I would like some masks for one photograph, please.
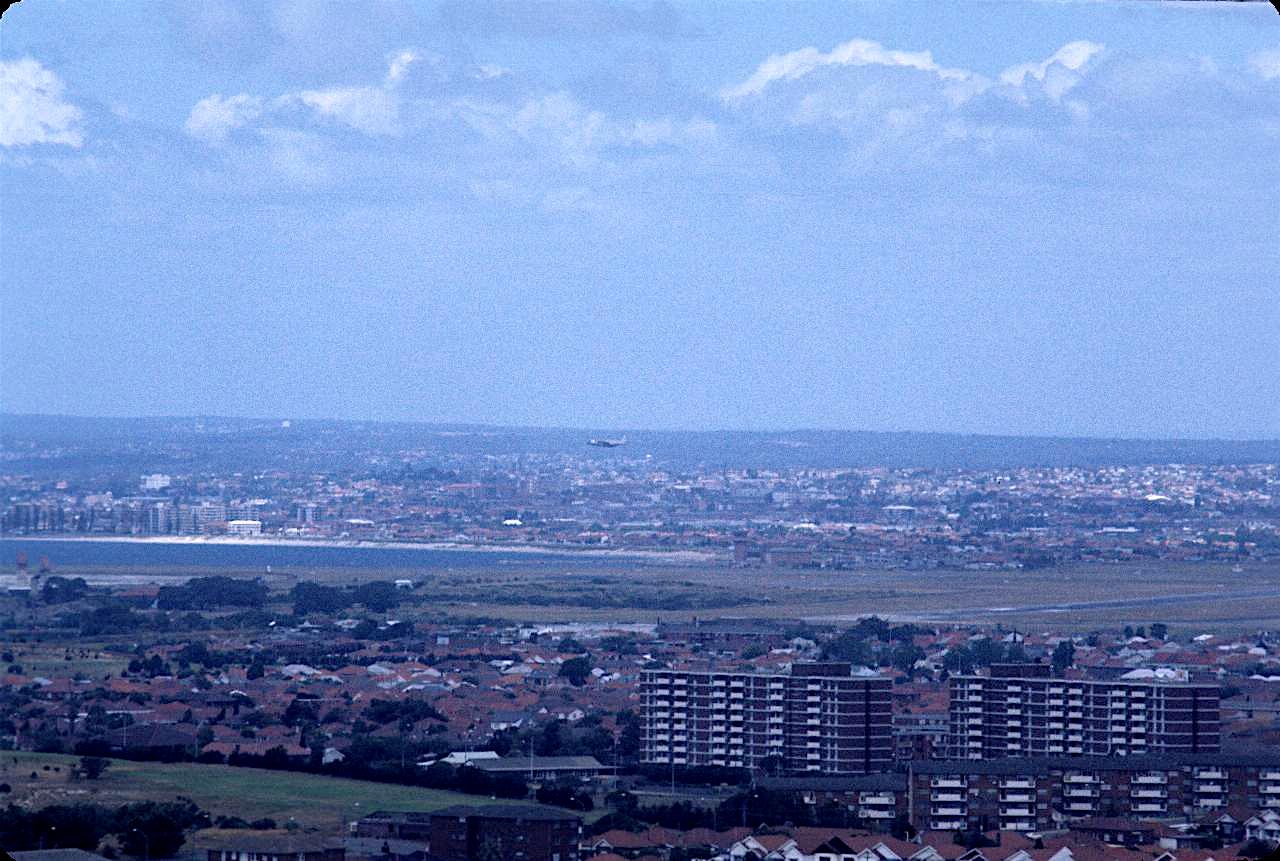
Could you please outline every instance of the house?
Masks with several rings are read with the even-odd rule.
[[[537,781],[544,781],[567,777],[575,777],[585,780],[593,779],[600,775],[605,767],[593,756],[528,757],[524,756],[509,756],[496,759],[473,759],[467,764],[493,776],[505,776],[524,777]]]
[[[193,842],[198,852],[203,852],[207,861],[240,861],[251,858],[255,861],[345,861],[345,849],[340,841],[321,835],[297,832],[244,829],[209,829],[195,834]]]
[[[1250,840],[1259,840],[1276,844],[1280,844],[1280,811],[1272,810],[1268,810],[1251,817],[1244,822],[1245,837]]]
[[[529,719],[529,714],[520,711],[500,710],[492,714],[489,725],[490,729],[495,732],[521,728]]]
[[[103,856],[79,849],[69,848],[12,852],[8,853],[15,861],[108,861]]]

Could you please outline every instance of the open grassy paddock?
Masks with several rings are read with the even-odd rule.
[[[0,752],[0,783],[9,783],[12,790],[0,803],[11,802],[34,808],[55,804],[90,802],[111,806],[139,800],[166,801],[186,796],[212,815],[238,816],[248,820],[269,816],[282,826],[292,818],[303,828],[334,832],[353,819],[377,809],[429,811],[457,804],[481,805],[502,803],[483,796],[338,778],[217,765],[144,763],[116,759],[98,781],[72,780],[71,771],[78,759],[72,755]]]
[[[652,622],[658,619],[722,616],[800,618],[823,622],[873,613],[906,620],[1032,626],[1072,631],[1163,621],[1172,625],[1207,626],[1218,631],[1280,627],[1280,564],[1192,563],[1138,561],[1115,564],[1070,564],[1034,571],[975,571],[839,570],[730,567],[727,563],[663,565],[656,561],[601,560],[598,565],[566,567],[496,563],[485,569],[354,569],[275,571],[264,579],[280,597],[272,606],[284,614],[290,608],[284,594],[300,579],[345,586],[360,581],[409,577],[420,584],[409,601],[395,612],[398,618],[484,617],[536,622],[604,621]],[[264,572],[224,568],[204,570],[86,568],[61,572],[68,576],[84,576],[97,585],[178,582],[203,573],[255,577]],[[63,659],[60,651],[48,656],[52,663]]]

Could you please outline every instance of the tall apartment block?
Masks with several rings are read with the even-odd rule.
[[[1153,753],[1207,753],[1220,751],[1220,709],[1218,688],[1213,685],[1158,681],[1087,681],[1049,678],[1049,666],[1033,664],[993,665],[989,676],[954,676],[950,681],[950,727],[949,758],[979,760],[1013,757],[1056,756],[1120,756]]]
[[[854,677],[849,663],[797,663],[788,674],[723,671],[647,670],[642,680],[643,760],[650,764],[755,768],[766,758],[774,757],[786,773],[867,774],[891,769],[893,749],[890,679],[879,677]]]

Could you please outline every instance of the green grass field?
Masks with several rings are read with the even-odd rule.
[[[457,804],[483,805],[501,803],[487,797],[379,783],[215,765],[142,763],[116,760],[98,781],[71,780],[69,775],[78,758],[64,755],[4,752],[0,754],[0,783],[10,783],[13,793],[0,800],[0,804],[10,801],[31,807],[81,802],[115,805],[138,800],[172,800],[180,796],[188,797],[212,815],[238,816],[248,820],[269,816],[282,826],[292,817],[302,828],[335,831],[345,823],[377,809],[429,811]]]

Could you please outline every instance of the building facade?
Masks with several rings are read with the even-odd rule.
[[[487,807],[460,807],[446,808],[432,813],[429,845],[431,861],[485,861],[490,858],[500,858],[504,861],[578,861],[582,821],[578,817],[528,805],[496,805]]]
[[[917,828],[932,830],[967,829],[1033,831],[1051,829],[1074,821],[1100,818],[1147,819],[1170,817],[1199,817],[1228,809],[1280,810],[1280,750],[1252,754],[1156,754],[1087,759],[1076,757],[1007,758],[983,761],[959,760],[912,763],[909,787],[911,818]]]
[[[643,761],[652,764],[754,768],[768,760],[785,773],[864,774],[888,770],[892,765],[893,747],[890,680],[879,677],[853,677],[848,663],[795,664],[789,674],[722,671],[646,670],[642,681]]]
[[[989,676],[953,676],[949,684],[950,759],[988,759],[1039,756],[1123,756],[1153,753],[1208,753],[1220,750],[1220,716],[1219,689],[1213,685],[1157,681],[1094,681],[1048,678],[1048,665],[994,665]]]

